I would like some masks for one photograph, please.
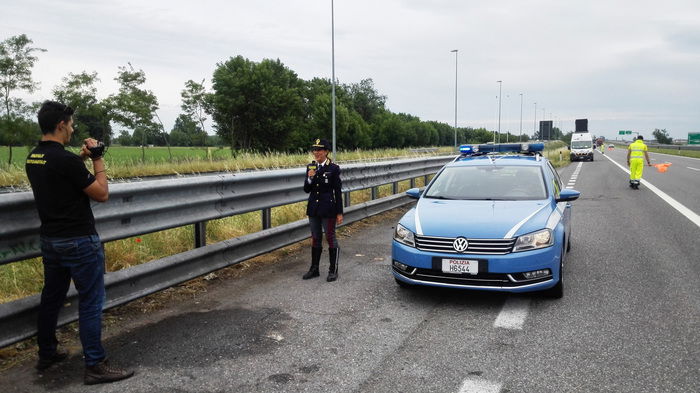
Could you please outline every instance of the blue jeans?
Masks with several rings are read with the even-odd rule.
[[[53,238],[41,237],[41,246],[44,269],[44,287],[42,291],[38,320],[38,334],[39,356],[45,359],[54,355],[57,347],[56,329],[59,312],[63,306],[70,283],[71,278],[79,294],[79,333],[86,365],[91,367],[106,358],[106,354],[101,342],[101,317],[105,297],[104,278],[104,253],[100,238],[96,235],[68,238]]]

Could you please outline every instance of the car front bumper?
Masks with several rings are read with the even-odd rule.
[[[545,290],[555,285],[559,280],[559,270],[561,254],[561,247],[554,246],[536,250],[497,255],[457,254],[439,253],[422,251],[398,242],[394,240],[392,246],[392,273],[397,279],[409,284],[492,291],[517,292],[525,292]],[[441,262],[442,258],[479,260],[479,271],[477,275],[444,273],[441,268]],[[526,279],[522,273],[535,271],[549,269],[550,274],[531,279]],[[405,269],[400,265],[406,265]]]

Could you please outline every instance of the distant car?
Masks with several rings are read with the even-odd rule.
[[[570,247],[571,225],[571,202],[579,197],[579,192],[564,187],[556,171],[548,160],[540,155],[545,144],[527,144],[463,145],[460,149],[461,155],[442,168],[422,193],[416,188],[407,191],[408,195],[418,199],[416,207],[407,212],[396,225],[392,249],[392,271],[396,281],[402,288],[417,285],[513,292],[545,291],[549,296],[557,298],[563,295],[563,267],[566,253]]]
[[[609,144],[608,147],[608,149],[613,149],[615,148],[614,144]]]

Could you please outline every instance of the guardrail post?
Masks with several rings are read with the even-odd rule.
[[[262,230],[271,228],[271,208],[267,208],[262,210]]]
[[[351,204],[350,192],[345,192],[344,195],[344,207],[349,207]]]
[[[428,185],[429,179],[429,175],[424,175],[424,183],[423,185],[424,187]]]
[[[201,221],[203,222],[198,222],[194,224],[194,248],[198,248],[206,246],[206,221]]]
[[[371,200],[373,200],[377,199],[378,193],[378,187],[374,186],[376,187],[371,187]]]
[[[411,178],[410,181],[410,188],[415,188],[416,186],[415,178]]]
[[[392,194],[397,194],[399,189],[398,186],[398,182],[393,182],[392,185]]]

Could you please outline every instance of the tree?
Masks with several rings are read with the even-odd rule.
[[[207,101],[207,93],[204,86],[204,79],[201,83],[197,83],[189,79],[185,84],[185,89],[181,91],[182,103],[181,108],[190,119],[199,123],[202,131],[207,132],[204,123],[207,119],[206,115],[209,111]]]
[[[132,137],[126,130],[122,130],[116,140],[117,143],[122,146],[130,146],[134,145],[132,138]]]
[[[218,65],[212,77],[213,92],[208,99],[217,134],[234,148],[263,150],[270,149],[284,149],[289,147],[289,138],[303,123],[303,108],[301,92],[302,82],[293,71],[284,66],[279,60],[264,59],[259,64],[238,56]]]
[[[39,129],[37,122],[30,120],[26,117],[22,116],[15,116],[9,120],[5,117],[0,117],[0,130],[8,130],[11,132],[4,132],[0,133],[0,145],[25,145],[27,146],[35,144],[38,138],[37,130]],[[34,114],[37,111],[33,111]]]
[[[374,87],[373,79],[369,78],[361,80],[359,83],[344,87],[348,90],[351,108],[358,112],[367,123],[372,122],[375,116],[379,114],[385,110],[386,96],[379,94]]]
[[[141,142],[142,150],[142,160],[145,161],[145,146],[149,140],[158,139],[159,136],[168,144],[162,125],[156,111],[159,107],[157,98],[150,90],[146,90],[143,86],[147,80],[143,70],[135,70],[129,62],[128,67],[120,66],[118,74],[115,79],[120,85],[119,92],[115,95],[110,95],[106,101],[114,121],[133,130],[135,138],[138,131]],[[168,145],[169,157],[172,161],[172,155]]]
[[[672,144],[673,142],[672,138],[669,135],[666,129],[658,129],[657,127],[653,133],[653,135],[659,144]]]
[[[73,117],[74,123],[75,133],[71,143],[76,146],[81,145],[84,138],[91,137],[109,144],[111,137],[112,130],[110,124],[109,110],[104,103],[98,101],[96,96],[97,90],[95,83],[99,81],[96,72],[89,73],[84,71],[78,74],[69,73],[68,76],[64,77],[61,84],[57,85],[52,91],[56,100],[72,107],[76,111]]]
[[[43,52],[47,50],[31,46],[34,42],[24,34],[18,36],[14,36],[0,42],[0,88],[4,102],[5,125],[10,128],[0,130],[6,134],[6,139],[9,146],[9,155],[8,164],[12,163],[12,146],[19,142],[18,127],[9,127],[13,122],[13,118],[17,116],[17,110],[24,105],[19,99],[10,97],[17,90],[32,93],[38,88],[38,83],[33,81],[31,73],[34,65],[38,58],[34,53]]]
[[[170,143],[176,146],[205,146],[207,134],[186,114],[181,114],[176,120],[173,128],[170,134]]]

